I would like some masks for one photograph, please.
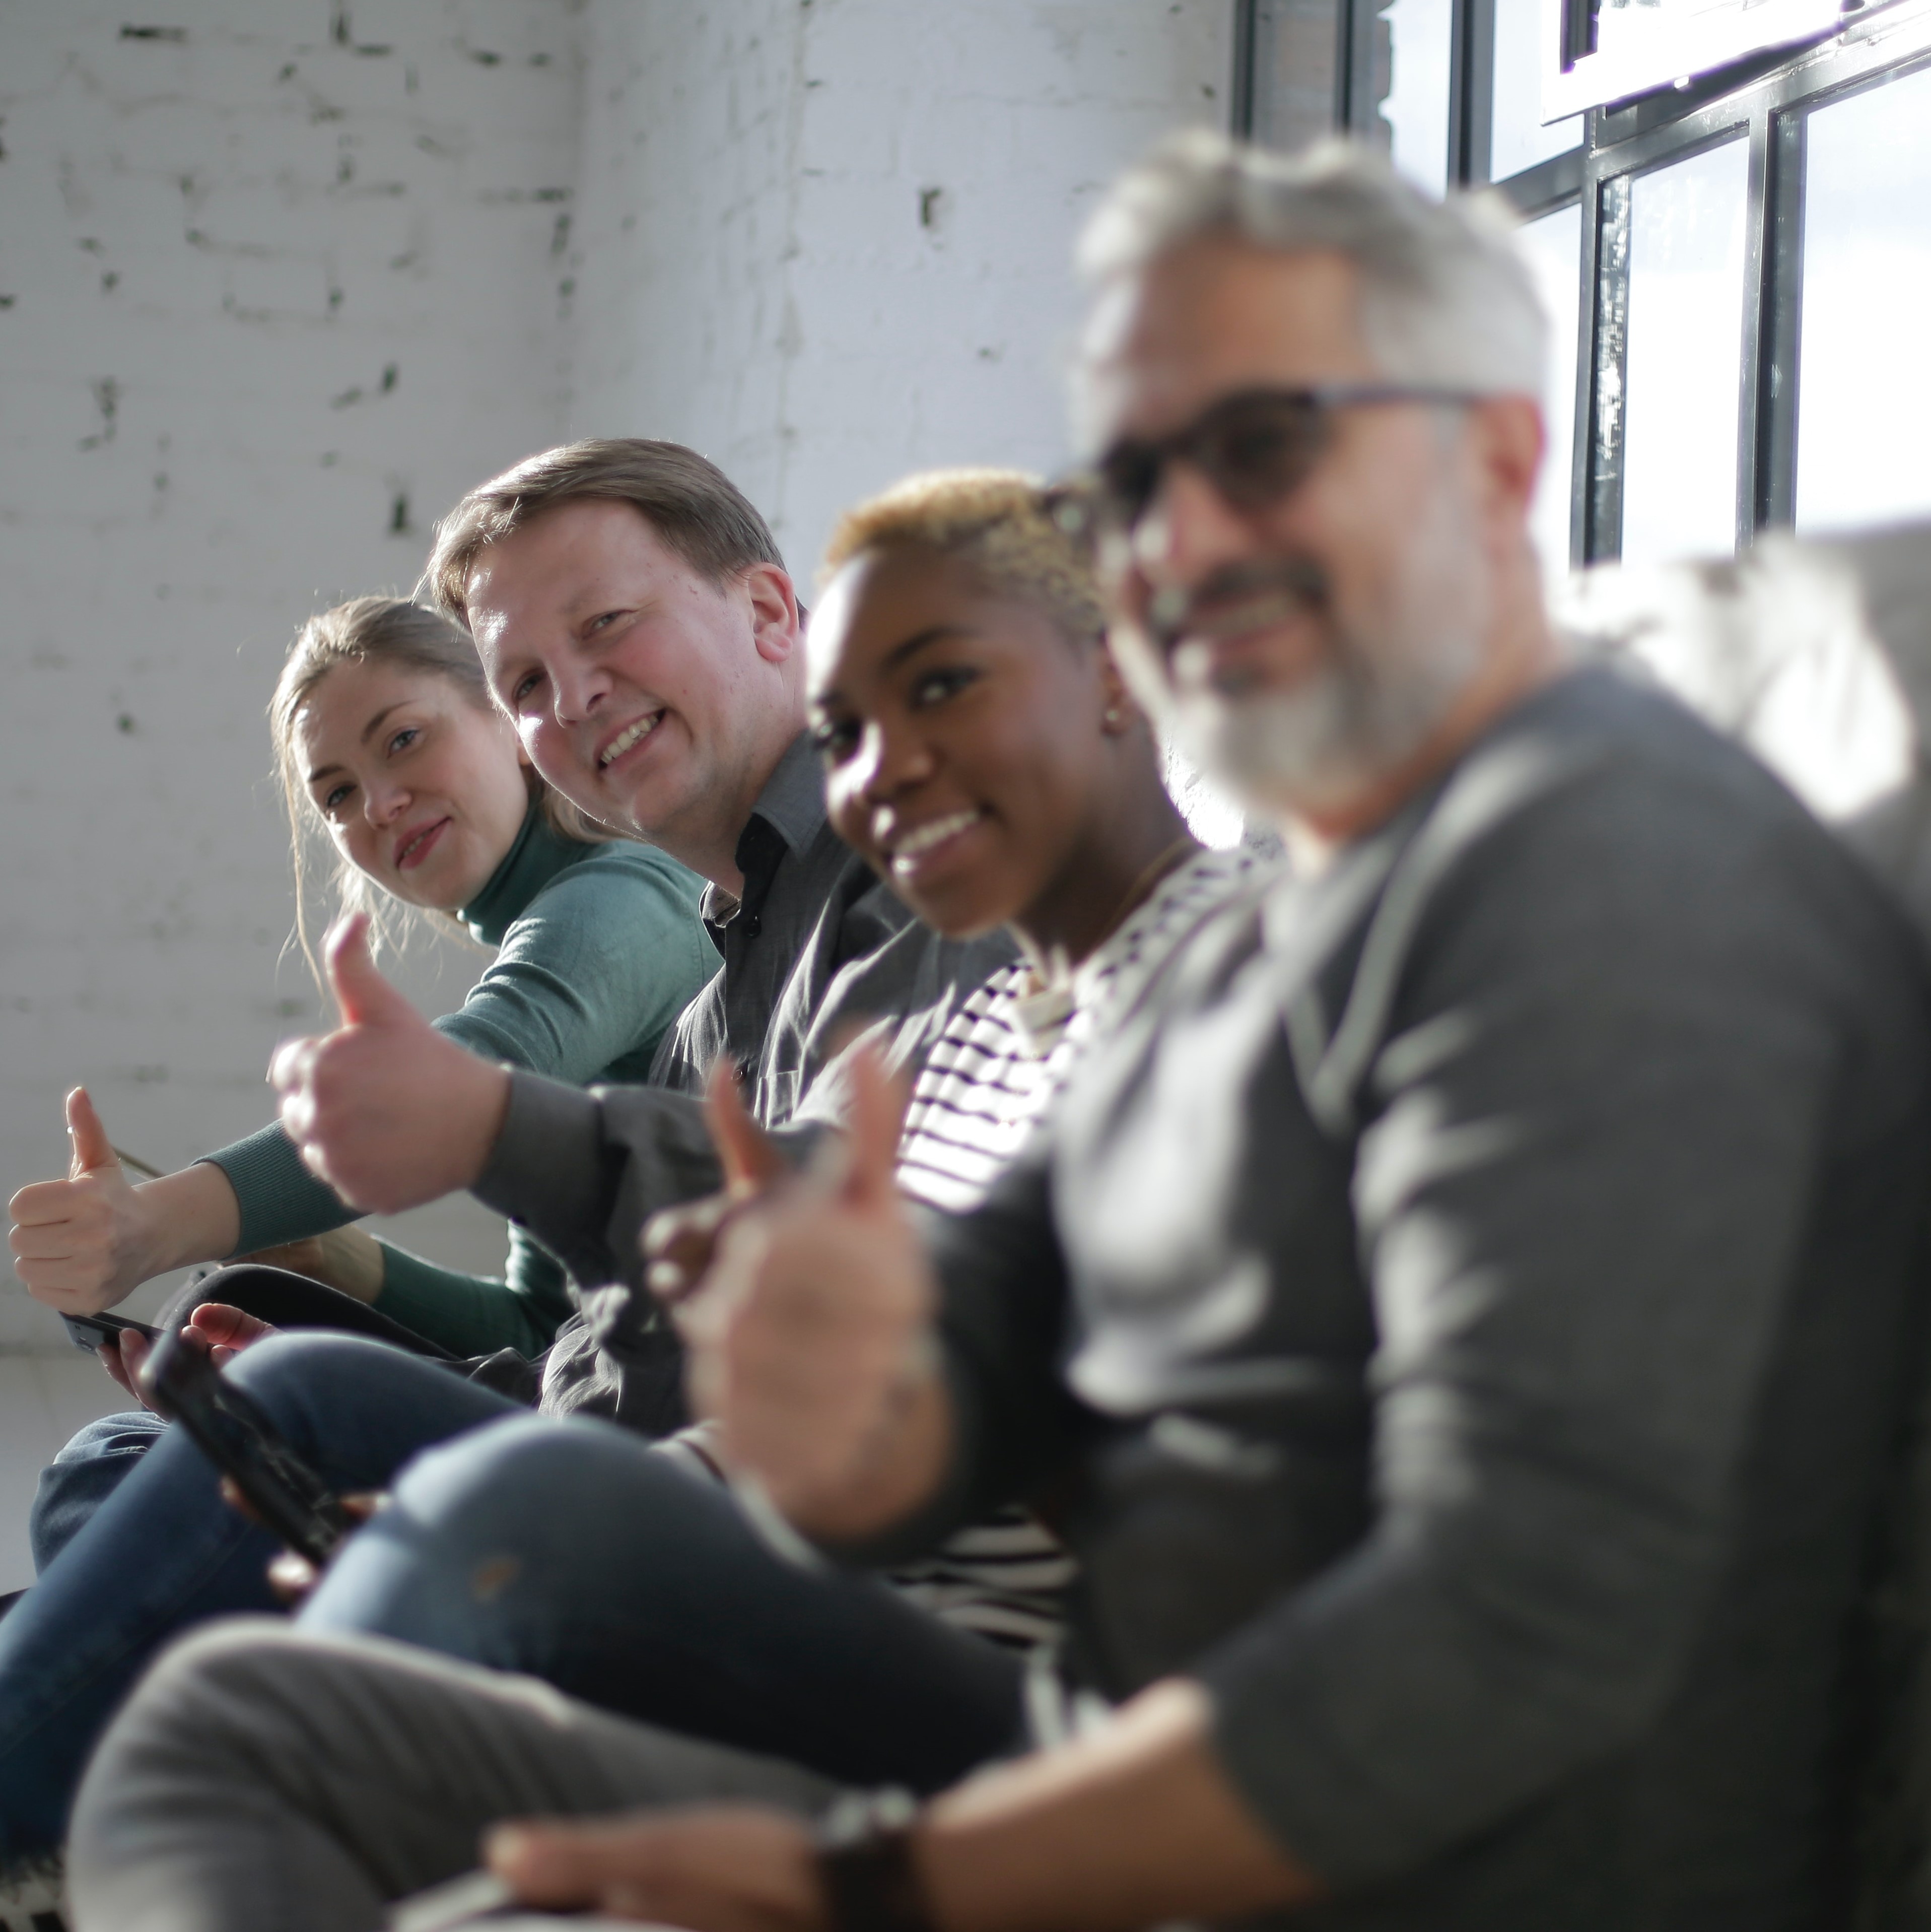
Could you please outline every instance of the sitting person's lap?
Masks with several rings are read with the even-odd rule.
[[[226,1304],[284,1330],[340,1331],[366,1335],[430,1359],[451,1360],[449,1352],[344,1293],[280,1268],[245,1263],[225,1267],[191,1283],[172,1297],[158,1319],[161,1326],[171,1328],[186,1322],[199,1306]],[[160,1418],[145,1411],[129,1411],[100,1418],[77,1432],[42,1473],[29,1520],[29,1538],[37,1574],[46,1567],[137,1466],[166,1426]]]
[[[376,1922],[385,1901],[472,1868],[483,1829],[505,1816],[596,1814],[652,1803],[739,1798],[814,1814],[834,1795],[826,1781],[793,1766],[607,1715],[525,1678],[504,1677],[367,1636],[330,1636],[238,1621],[184,1642],[162,1661],[118,1724],[108,1775],[92,1779],[77,1809],[70,1873],[80,1922],[141,1932],[193,1924],[200,1932],[322,1932]],[[127,1828],[159,1796],[173,1822],[164,1834]],[[295,1816],[313,1803],[329,1822]]]
[[[228,1611],[274,1609],[265,1572],[279,1544],[223,1502],[214,1471],[184,1433],[166,1429],[0,1627],[0,1858],[58,1842],[78,1772],[100,1730],[159,1645],[187,1626]],[[383,1489],[417,1450],[511,1412],[514,1403],[447,1369],[372,1340],[317,1331],[272,1337],[240,1356],[226,1372],[265,1408],[283,1434],[331,1486],[344,1490]]]
[[[835,1778],[937,1790],[1020,1740],[1023,1666],[1018,1654],[934,1618],[873,1578],[822,1564],[808,1569],[774,1555],[727,1492],[608,1424],[511,1417],[415,1460],[398,1480],[392,1502],[344,1550],[301,1615],[307,1628],[372,1631],[475,1664],[533,1675],[595,1706],[744,1748],[781,1754]]]

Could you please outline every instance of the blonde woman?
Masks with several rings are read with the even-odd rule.
[[[601,836],[547,790],[523,760],[511,724],[492,706],[470,639],[448,620],[413,603],[371,596],[310,619],[291,650],[268,711],[295,839],[299,932],[307,951],[312,926],[307,855],[320,832],[337,856],[339,898],[382,918],[424,914],[457,925],[496,956],[442,1030],[480,1054],[582,1084],[644,1080],[660,1036],[718,963],[696,912],[701,881],[663,853]],[[37,1299],[70,1312],[110,1308],[145,1279],[192,1264],[271,1250],[341,1292],[332,1296],[286,1273],[229,1269],[201,1287],[199,1298],[238,1303],[270,1320],[359,1328],[437,1354],[540,1354],[571,1306],[560,1264],[515,1228],[503,1277],[484,1279],[445,1268],[345,1226],[355,1215],[307,1170],[280,1127],[268,1127],[172,1174],[136,1185],[124,1174],[84,1089],[68,1099],[75,1174],[23,1189],[12,1202],[16,1269]],[[43,1567],[152,1438],[154,1418],[112,1416],[82,1432],[46,1474],[34,1523],[36,1560]]]

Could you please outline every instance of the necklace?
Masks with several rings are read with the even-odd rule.
[[[1072,1008],[1078,969],[1068,961],[1063,948],[1054,947],[1045,960],[1043,973],[1037,964],[1030,970],[1031,990],[1021,998],[1024,1016],[1035,1029],[1057,1025]],[[1132,880],[1109,920],[1101,938],[1086,957],[1090,960],[1117,933],[1126,919],[1189,855],[1201,849],[1190,832],[1185,832],[1169,843]]]

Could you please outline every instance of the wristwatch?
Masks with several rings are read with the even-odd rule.
[[[820,1821],[814,1834],[817,1868],[826,1904],[830,1932],[936,1932],[911,1856],[911,1836],[919,1807],[908,1792],[893,1789],[871,1793],[849,1793],[841,1797]]]

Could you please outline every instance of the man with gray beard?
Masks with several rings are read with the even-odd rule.
[[[744,1486],[799,1536],[847,1562],[891,1561],[1015,1496],[1051,1509],[1081,1559],[1083,1601],[1062,1681],[1033,1700],[1039,1748],[927,1804],[854,1809],[804,1774],[604,1717],[535,1688],[365,1640],[231,1628],[175,1652],[116,1724],[82,1795],[72,1873],[86,1932],[367,1925],[383,1898],[449,1874],[497,1820],[575,1814],[494,1832],[485,1856],[515,1897],[695,1928],[1042,1932],[1257,1916],[1323,1928],[1786,1932],[1843,1922],[1855,1610],[1912,1369],[1931,1087],[1924,974],[1902,919],[1774,779],[1663,698],[1563,664],[1546,622],[1526,517],[1540,456],[1543,326],[1521,262],[1478,208],[1433,204],[1358,152],[1290,162],[1192,136],[1127,176],[1087,237],[1094,301],[1078,377],[1093,470],[1066,500],[1099,544],[1123,663],[1202,763],[1282,829],[1295,875],[1222,916],[1082,1069],[1045,1139],[973,1214],[915,1226],[891,1189],[892,1124],[872,1094],[843,1170],[788,1183],[732,1225],[688,1318],[700,1392]]]

